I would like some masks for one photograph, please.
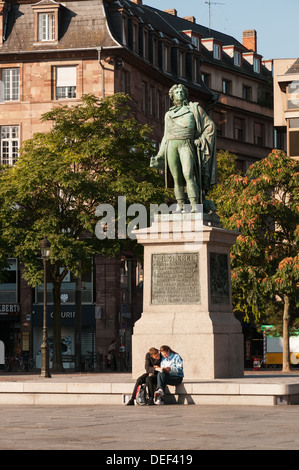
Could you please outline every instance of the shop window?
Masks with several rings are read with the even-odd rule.
[[[19,126],[0,126],[0,163],[3,165],[14,165],[18,159],[19,143]]]
[[[19,68],[5,68],[0,71],[0,80],[1,78],[0,86],[1,102],[6,101],[14,101],[19,100],[20,93],[19,89],[20,85],[19,80],[20,73],[19,72]]]

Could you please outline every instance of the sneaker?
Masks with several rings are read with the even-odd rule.
[[[164,396],[164,393],[162,389],[161,388],[157,390],[156,389],[155,396],[155,400],[157,400],[157,398]]]
[[[149,406],[154,405],[155,404],[153,398],[149,398],[147,404]]]
[[[161,398],[157,398],[157,400],[155,402],[156,405],[164,405],[164,399],[160,397]]]
[[[128,406],[135,405],[134,401],[135,400],[131,398],[126,404],[126,406]]]

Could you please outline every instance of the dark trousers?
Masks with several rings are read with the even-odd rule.
[[[138,386],[142,384],[146,383],[148,390],[148,392],[149,398],[153,398],[154,396],[155,385],[157,384],[157,375],[153,375],[149,376],[149,375],[150,374],[146,373],[142,375],[136,380],[136,381],[132,395],[132,398],[135,399],[137,391]]]
[[[178,376],[173,376],[169,374],[165,374],[164,372],[158,372],[157,379],[157,389],[161,388],[164,392],[165,391],[165,387],[167,384],[170,385],[178,385],[182,382],[183,378]]]

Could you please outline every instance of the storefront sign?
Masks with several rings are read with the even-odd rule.
[[[20,305],[18,304],[0,304],[0,315],[6,315],[18,313],[20,312]]]
[[[75,305],[69,304],[70,305],[61,304],[61,324],[67,326],[73,326],[75,322]],[[95,324],[95,305],[86,305],[82,304],[82,312],[81,325],[87,326],[91,326]],[[34,305],[32,311],[32,318],[33,326],[38,326],[42,325],[43,321],[43,305]],[[53,305],[47,305],[47,316],[48,326],[52,326],[53,322]]]

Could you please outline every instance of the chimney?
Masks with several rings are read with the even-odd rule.
[[[193,16],[189,16],[187,17],[183,17],[183,19],[193,23],[196,23],[196,18]]]
[[[256,30],[252,29],[253,30],[249,30],[243,31],[243,46],[250,50],[254,52],[257,52],[257,34]]]
[[[142,0],[130,0],[134,3],[140,5],[142,5]]]
[[[177,16],[177,10],[173,9],[167,9],[163,11],[174,16]]]

